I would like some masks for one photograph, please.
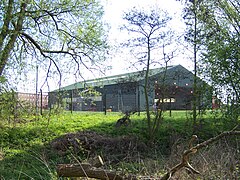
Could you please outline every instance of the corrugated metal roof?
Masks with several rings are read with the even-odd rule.
[[[75,89],[79,89],[87,87],[100,87],[108,85],[110,85],[127,82],[137,82],[144,79],[145,73],[147,71],[143,70],[141,71],[140,71],[128,73],[118,75],[103,77],[104,78],[90,79],[91,80],[82,81],[69,85],[53,91],[54,92],[59,91],[63,91]],[[162,72],[165,68],[157,68],[153,69],[150,69],[149,74],[149,76],[153,76],[157,74]],[[175,66],[168,66],[168,70],[174,67],[177,67]]]

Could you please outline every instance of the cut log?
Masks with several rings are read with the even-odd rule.
[[[114,171],[104,170],[105,169],[100,169],[93,167],[89,164],[59,164],[57,167],[57,173],[59,177],[84,177],[100,179],[116,180],[131,179],[138,179],[134,176],[129,175],[128,177],[121,175],[118,173]]]

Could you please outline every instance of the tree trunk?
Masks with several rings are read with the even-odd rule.
[[[196,15],[197,11],[196,6],[196,0],[193,1],[194,11],[194,45],[193,43],[194,49],[194,73],[193,90],[193,132],[196,132],[197,116],[197,19]]]
[[[146,105],[146,109],[147,119],[148,125],[149,137],[150,141],[151,141],[153,137],[152,136],[151,120],[149,106],[149,96],[148,98],[149,90],[149,86],[148,82],[150,65],[150,52],[151,54],[150,42],[149,37],[147,37],[148,39],[148,47],[147,52],[148,50],[147,59],[147,67],[145,77],[144,90]]]
[[[11,11],[13,7],[12,6],[13,1],[11,0],[9,0],[9,4],[11,2],[8,7],[8,11],[7,15],[4,19],[4,23],[3,28],[0,39],[0,76],[1,76],[6,65],[11,52],[13,48],[18,36],[21,32],[25,15],[26,8],[27,6],[27,2],[21,3],[20,9],[21,7],[21,9],[18,16],[17,22],[16,22],[14,31],[12,31],[10,35],[9,31],[10,31],[8,26],[10,21],[11,21],[12,12]],[[4,42],[5,39],[9,39],[8,42]],[[7,45],[4,47],[3,43]]]

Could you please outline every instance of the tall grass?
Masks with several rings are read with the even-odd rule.
[[[131,125],[117,128],[115,126],[116,121],[124,115],[120,113],[108,113],[105,115],[101,112],[73,112],[73,115],[69,112],[62,112],[64,113],[54,115],[35,118],[36,117],[29,118],[25,121],[20,123],[13,127],[3,123],[0,127],[0,180],[4,179],[8,180],[15,179],[57,179],[55,168],[58,163],[71,162],[73,157],[71,154],[63,158],[51,151],[50,142],[64,134],[88,130],[94,131],[103,134],[114,137],[123,136],[136,136],[143,141],[147,143],[145,113],[141,113],[141,116],[135,115],[131,116]],[[164,167],[158,163],[166,163],[169,155],[171,158],[174,146],[183,140],[187,140],[192,134],[191,127],[191,122],[188,117],[189,112],[183,111],[173,111],[171,118],[168,111],[164,115],[164,120],[159,130],[156,140],[156,144],[152,146],[153,148],[152,155],[145,157],[139,156],[139,161],[134,163],[128,164],[128,162],[121,162],[117,168],[121,168],[127,170],[144,174],[153,173],[150,169],[154,166],[160,172],[164,170]],[[200,140],[206,139],[224,130],[229,130],[219,118],[209,113],[204,115],[202,125],[198,135]]]

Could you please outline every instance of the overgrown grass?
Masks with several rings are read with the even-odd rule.
[[[131,124],[126,127],[115,128],[115,122],[123,115],[119,113],[108,113],[105,115],[99,112],[75,112],[72,114],[69,112],[65,112],[60,114],[43,117],[33,118],[18,124],[14,127],[4,124],[0,125],[0,180],[4,179],[8,180],[15,179],[57,179],[55,168],[57,163],[63,162],[63,159],[49,150],[49,143],[56,138],[64,134],[87,130],[90,130],[111,136],[133,135],[138,137],[144,141],[146,141],[146,129],[145,114],[143,113],[139,116],[134,114],[131,118]],[[175,137],[188,138],[192,135],[192,126],[189,114],[184,111],[173,111],[171,118],[168,111],[165,113],[163,122],[156,139],[156,143],[161,154],[167,154],[174,143]],[[202,140],[217,134],[224,130],[229,130],[227,126],[220,120],[218,116],[208,113],[202,117],[202,122],[199,126],[200,130],[199,135]],[[74,157],[66,157],[68,160]],[[129,166],[125,164],[125,167]]]

